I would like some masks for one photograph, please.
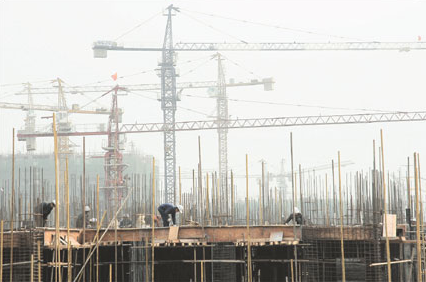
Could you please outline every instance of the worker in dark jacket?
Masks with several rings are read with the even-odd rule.
[[[290,215],[287,219],[284,224],[288,224],[291,220],[295,220],[296,224],[301,225],[305,223],[305,221],[300,211],[296,206],[294,210],[296,212],[291,214]]]
[[[43,227],[46,225],[47,219],[48,216],[56,205],[55,201],[54,200],[50,203],[44,203],[46,202],[41,203],[34,208],[34,219],[36,227]]]
[[[158,207],[158,211],[159,211],[163,221],[163,225],[164,227],[168,227],[169,225],[169,214],[172,218],[173,225],[177,224],[176,223],[176,212],[183,212],[183,206],[181,205],[174,206],[174,205],[168,203],[164,203],[166,204],[163,204]]]
[[[84,213],[86,214],[81,213],[78,217],[76,221],[76,227],[79,228],[83,228],[83,223],[85,220],[85,226],[86,228],[91,227],[90,225],[89,218],[89,214],[90,210],[91,210],[89,206],[85,206]]]
[[[130,214],[125,214],[121,220],[120,219],[119,226],[121,228],[131,228],[133,224],[133,223],[129,215]]]

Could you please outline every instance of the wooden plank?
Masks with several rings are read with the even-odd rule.
[[[180,226],[171,226],[169,229],[168,240],[170,241],[174,241],[178,239],[179,227]]]
[[[397,222],[395,214],[387,214],[387,233],[389,238],[396,237],[396,222]],[[382,237],[386,237],[386,235],[385,224],[383,224],[382,235],[383,233]],[[384,216],[383,218],[383,223],[385,222]]]
[[[180,226],[178,230],[178,237],[183,243],[182,239],[194,239],[193,243],[205,241],[210,243],[221,242],[227,242],[234,243],[240,240],[244,241],[248,238],[247,227],[243,226],[204,227],[204,233],[202,228],[198,226]],[[293,241],[293,226],[254,226],[250,228],[250,237],[254,240],[256,239],[267,240],[271,237],[271,233],[278,232],[282,232],[284,238],[291,238]],[[119,241],[127,242],[140,241],[144,238],[150,235],[151,228],[126,228],[126,229],[117,229]],[[174,232],[177,230],[172,231],[168,228],[155,228],[155,238],[166,241],[170,238],[176,238]],[[45,246],[52,244],[53,236],[56,230],[47,228],[44,232],[44,242]],[[70,230],[70,237],[81,244],[82,242],[81,229]],[[86,229],[86,234],[85,238],[86,242],[92,242],[97,231],[93,229]],[[101,241],[114,242],[114,230],[109,230]],[[296,227],[296,239],[301,239],[301,232],[300,227]],[[60,237],[66,237],[66,228],[60,231]],[[101,229],[100,234],[105,233]]]
[[[281,231],[277,231],[279,232],[272,232],[271,231],[269,240],[272,241],[282,241],[283,237],[283,232]]]

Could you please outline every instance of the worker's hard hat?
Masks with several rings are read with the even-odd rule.
[[[51,204],[52,202],[55,207],[56,205],[56,201],[54,200],[52,200]]]
[[[85,212],[89,212],[91,210],[89,206],[85,206],[85,210],[84,208]]]
[[[299,213],[300,213],[300,211],[298,207],[295,207],[294,210],[296,214]]]
[[[184,208],[183,207],[182,205],[177,205],[177,207],[179,211],[179,212],[183,213]]]

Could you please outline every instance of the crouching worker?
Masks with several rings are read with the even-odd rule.
[[[290,214],[290,215],[284,223],[284,224],[288,224],[291,220],[295,220],[296,224],[299,225],[305,224],[305,220],[302,215],[300,211],[297,207],[295,207],[294,212],[295,213]]]
[[[34,218],[36,227],[45,227],[47,220],[47,218],[53,209],[56,205],[55,201],[54,200],[50,203],[44,203],[46,202],[41,203],[34,208]]]
[[[125,214],[121,220],[120,220],[119,224],[119,228],[131,228],[133,225],[133,223],[129,215],[130,214]]]
[[[91,227],[89,219],[89,214],[90,210],[91,210],[89,206],[85,206],[84,213],[84,214],[82,213],[79,215],[76,221],[76,227],[79,228],[83,228],[83,222],[85,222],[85,226],[86,228],[90,228]]]
[[[176,212],[183,212],[183,207],[184,206],[180,205],[175,206],[171,204],[166,203],[161,205],[158,208],[158,210],[162,218],[164,227],[168,227],[169,225],[169,215],[171,215],[173,224],[174,226],[176,223]]]

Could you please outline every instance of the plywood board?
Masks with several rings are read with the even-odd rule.
[[[171,226],[169,229],[168,239],[169,241],[173,241],[178,240],[179,226]]]
[[[388,237],[396,237],[396,233],[397,219],[395,214],[388,214],[387,217],[387,231]],[[386,237],[385,223],[385,219],[383,215],[383,225],[382,236],[385,237]]]
[[[277,232],[272,232],[271,231],[269,240],[272,241],[282,241],[283,237],[283,232],[281,231]]]

